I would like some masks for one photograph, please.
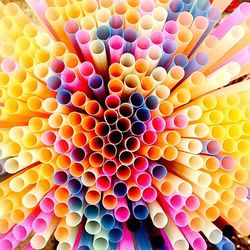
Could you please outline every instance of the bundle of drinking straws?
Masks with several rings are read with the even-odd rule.
[[[93,249],[98,250],[114,249],[127,250],[168,249],[185,250],[191,248],[197,250],[207,249],[206,240],[221,250],[235,249],[234,245],[222,232],[221,227],[231,225],[241,236],[248,236],[250,232],[250,80],[238,80],[250,72],[250,3],[243,3],[218,25],[222,14],[232,1],[187,0],[25,0],[43,26],[38,26],[14,3],[0,4],[0,219],[0,250],[12,250],[27,239],[31,239],[22,249],[43,249],[53,234],[58,242],[57,250]]]

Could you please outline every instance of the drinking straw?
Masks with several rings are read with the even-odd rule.
[[[168,223],[163,229],[167,236],[173,247],[174,248],[188,249],[189,247],[189,245],[185,238],[178,227],[176,225],[173,220],[169,218]]]
[[[134,51],[134,55],[136,60],[140,58],[141,58],[145,59],[147,55],[148,51],[150,47],[151,42],[149,38],[146,36],[143,35],[141,36],[137,39],[136,45]]]
[[[108,240],[108,236],[106,231],[103,230],[94,236],[93,245],[95,248],[96,249],[108,249],[109,244]]]
[[[117,222],[116,222],[113,228],[108,232],[108,236],[111,243],[118,243],[123,239],[123,235],[122,224]]]
[[[123,232],[123,238],[119,243],[119,249],[123,249],[124,247],[129,249],[134,247],[134,244],[132,238],[132,234],[128,229],[125,222],[124,224],[123,222],[122,226]]]
[[[37,16],[42,22],[41,22],[48,30],[53,36],[56,40],[59,40],[59,38],[53,28],[50,24],[47,18],[46,17],[46,11],[48,8],[48,6],[46,2],[40,1],[35,2],[37,1],[28,0],[27,3],[31,9],[35,12]],[[26,20],[25,18],[24,20]]]
[[[202,231],[206,237],[209,241],[210,242],[213,244],[218,244],[222,239],[223,235],[220,229],[217,228],[214,224],[204,217],[205,222],[208,222],[207,226],[205,227],[204,228]]]
[[[51,221],[47,227],[47,230],[42,233],[36,234],[32,237],[30,243],[33,248],[38,249],[45,247],[45,246],[55,229],[58,223],[58,218],[54,217],[52,221]]]
[[[178,32],[178,26],[176,22],[172,20],[166,22],[163,28],[163,32],[165,36],[166,39],[174,40]]]
[[[152,45],[148,50],[148,51],[146,59],[149,63],[149,67],[147,73],[150,74],[156,66],[157,66],[160,59],[162,55],[162,53],[160,47],[156,45]]]
[[[163,210],[159,203],[156,201],[151,202],[153,203],[148,204],[149,214],[155,227],[160,228],[164,228],[169,222],[169,220],[166,214]]]
[[[216,243],[216,247],[219,249],[223,249],[224,248],[232,250],[236,248],[235,247],[233,243],[232,244],[232,240],[231,242],[227,237],[223,236],[222,240],[217,244]]]
[[[122,36],[125,42],[124,48],[124,52],[129,53],[133,51],[136,43],[137,43],[136,38],[137,40],[137,34],[135,29],[131,28],[127,28],[123,31]]]
[[[186,128],[188,124],[188,120],[186,115],[182,114],[178,114],[174,116],[172,116],[165,118],[166,124],[166,128],[171,129],[181,129]]]
[[[185,226],[187,227],[180,228],[181,231],[187,239],[192,247],[195,249],[195,248],[202,249],[206,249],[207,247],[207,245],[205,241],[198,232],[195,232],[191,230],[189,226]]]
[[[168,15],[167,20],[173,20],[175,21],[180,13],[181,13],[184,7],[184,5],[182,1],[178,0],[173,0],[175,1],[171,1],[168,6]]]
[[[180,141],[180,142],[177,146],[178,149],[182,151],[194,154],[198,154],[202,152],[202,143],[201,141],[196,139],[192,139],[182,138]]]
[[[110,79],[117,79],[122,80],[123,78],[123,66],[118,63],[112,63],[114,64],[110,65],[109,70],[109,75]]]
[[[136,248],[141,249],[152,249],[151,244],[148,238],[147,237],[145,241],[140,241],[139,239],[144,235],[145,235],[147,231],[146,232],[146,228],[143,223],[142,225],[135,233],[134,231],[135,240],[136,238],[135,242]]]
[[[168,13],[164,7],[160,6],[156,7],[155,7],[152,13],[153,21],[153,30],[162,30],[163,27],[167,18]]]
[[[124,20],[123,19],[120,15],[116,14],[112,15],[109,19],[109,22],[108,23],[111,28],[111,31],[112,35],[122,35],[123,31]],[[124,39],[126,40],[125,37]]]
[[[97,71],[97,72],[104,73],[107,69],[108,68],[107,64],[107,60],[106,51],[103,41],[99,40],[94,40],[93,42],[92,40],[89,46],[90,46],[91,57],[92,56],[94,61],[94,65]]]
[[[128,96],[137,89],[139,84],[140,84],[140,81],[138,76],[132,74],[128,74],[125,78],[124,80],[124,84],[123,95],[124,98]]]
[[[104,230],[111,230],[115,225],[115,221],[113,213],[113,211],[109,210],[102,209],[101,214],[102,212],[101,221],[101,225]]]
[[[102,204],[107,210],[114,209],[117,205],[117,199],[116,195],[113,194],[112,188],[108,189],[110,190],[104,191],[104,192],[102,200]]]
[[[180,29],[185,28],[190,28],[190,27],[193,22],[193,17],[191,13],[186,11],[182,11],[184,12],[181,12],[178,16],[177,20],[176,20]],[[184,4],[185,6],[185,3],[183,0]],[[186,0],[188,1],[190,0]],[[185,7],[184,8],[185,10]]]
[[[136,30],[137,30],[139,21],[140,19],[140,15],[139,11],[138,11],[134,9],[128,9],[130,10],[126,11],[125,16],[124,14],[125,24],[124,22],[125,28],[132,28]]]
[[[175,40],[177,47],[176,53],[183,53],[186,49],[188,45],[192,42],[193,36],[191,29],[186,28],[182,28],[184,29],[179,30],[175,38]]]
[[[96,18],[97,26],[99,27],[103,25],[107,25],[108,24],[111,17],[111,12],[110,10],[106,8],[101,8],[103,9],[99,9],[96,13]]]
[[[125,77],[130,74],[132,73],[134,67],[135,61],[135,59],[133,55],[129,53],[125,53],[121,56],[120,60],[120,64],[123,66],[124,74],[123,76]]]
[[[243,3],[238,7],[240,8],[235,9],[232,14],[228,17],[221,23],[219,28],[214,29],[213,33],[212,34],[216,36],[220,39],[235,25],[237,25],[241,23],[248,15],[249,17],[249,4],[247,3]]]
[[[114,209],[114,215],[117,221],[122,222],[123,222],[127,221],[130,215],[130,211],[129,211],[127,203],[125,198],[118,198],[117,200],[117,204],[115,208]]]
[[[144,201],[149,203],[155,201],[157,197],[157,192],[155,188],[150,186],[148,187],[147,187],[143,190],[142,195],[143,202]]]
[[[147,15],[142,16],[140,20],[139,19],[138,30],[138,34],[139,36],[144,35],[150,35],[152,31],[153,27],[153,17],[151,15],[145,14]]]
[[[151,42],[155,45],[157,45],[162,48],[163,47],[164,39],[164,35],[162,31],[161,31],[155,30],[157,31],[153,31],[151,34],[150,39],[151,37]]]
[[[117,64],[120,60],[121,55],[122,56],[124,50],[124,46],[125,46],[123,38],[122,39],[119,35],[115,35],[111,37],[108,42],[110,57],[110,62],[111,64],[117,62]]]

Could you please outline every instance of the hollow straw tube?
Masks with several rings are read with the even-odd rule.
[[[168,6],[168,15],[167,20],[173,20],[175,21],[178,17],[178,16],[182,11],[184,7],[184,5],[182,1],[178,0],[173,0],[175,1],[171,1]]]
[[[135,58],[132,54],[128,53],[124,53],[121,57],[120,59],[120,63],[123,67],[123,77],[125,77],[130,74],[132,73],[134,66],[135,62]]]
[[[88,80],[88,84],[89,88],[93,91],[95,95],[99,100],[103,100],[104,97],[105,99],[106,94],[106,90],[105,90],[103,78],[99,75],[98,74],[94,74],[90,76]]]
[[[68,21],[64,23],[64,29],[75,49],[77,54],[80,58],[78,59],[82,60],[82,56],[81,51],[76,39],[76,33],[78,32],[79,28],[79,26],[76,20],[71,19],[71,20]]]
[[[248,15],[249,17],[250,10],[249,3],[242,3],[239,7],[235,9],[233,13],[224,20],[220,25],[220,27],[218,27],[211,33],[220,39],[235,25],[237,25],[241,23]]]
[[[128,28],[124,30],[122,36],[125,42],[124,48],[124,52],[126,53],[130,53],[133,52],[135,46],[137,41],[136,42],[137,38],[137,34],[135,29],[131,28]]]
[[[125,21],[125,28],[134,28],[136,30],[138,29],[138,25],[140,17],[140,15],[139,11],[138,11],[134,9],[131,9],[126,12],[124,17]]]
[[[155,227],[159,228],[163,228],[168,224],[168,220],[169,221],[167,216],[160,205],[157,201],[151,202],[153,203],[148,204],[149,214]]]
[[[206,15],[206,14],[208,11],[210,7],[210,2],[208,1],[197,1],[195,5],[192,7],[192,11],[191,12],[195,17],[198,16]]]
[[[99,40],[95,40],[90,43],[90,50],[92,57],[94,61],[94,65],[97,71],[97,72],[104,73],[104,77],[108,68],[107,60],[106,51],[103,41]]]
[[[205,249],[203,250],[207,249],[207,245],[205,241],[202,237],[198,232],[195,232],[188,226],[180,228],[180,229],[183,234],[187,239],[192,247],[194,248]]]
[[[116,14],[115,14],[111,16],[109,20],[109,24],[111,28],[112,37],[114,35],[122,35],[123,31],[124,20],[123,19],[120,15]]]
[[[141,36],[142,34],[146,35],[150,35],[152,31],[153,27],[153,20],[152,16],[147,14],[148,15],[144,15],[139,21],[138,28],[138,35]]]
[[[111,15],[111,11],[108,9],[106,8],[103,8],[99,9],[96,13],[96,18],[97,26],[100,27],[100,26],[109,24],[109,22]]]
[[[163,42],[162,49],[162,55],[160,60],[158,64],[158,66],[165,67],[169,62],[169,61],[172,57],[172,56],[175,52],[177,48],[175,41],[171,39],[167,39]]]
[[[118,202],[117,205],[114,210],[114,215],[117,221],[122,222],[123,222],[127,221],[130,215],[130,211],[129,211],[127,203],[125,198],[118,198]]]
[[[145,59],[147,55],[148,50],[150,47],[150,43],[151,43],[150,39],[146,36],[142,35],[144,36],[139,37],[137,40],[137,41],[134,52],[135,59],[143,58]]]
[[[110,62],[111,64],[115,62],[119,63],[121,55],[123,54],[124,48],[124,42],[123,38],[118,35],[115,35],[111,37],[108,42],[110,57]]]
[[[204,52],[203,51],[199,51],[189,62],[185,68],[185,78],[190,76],[190,75],[196,71],[200,70],[201,68],[205,67],[209,60],[209,59],[208,55]]]
[[[167,18],[168,13],[164,7],[163,6],[159,6],[155,8],[154,9],[152,13],[153,21],[153,30],[162,30],[163,27]]]

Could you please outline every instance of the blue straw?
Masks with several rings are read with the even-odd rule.
[[[236,249],[234,243],[227,238],[228,237],[223,236],[222,240],[217,244],[215,244],[216,248],[220,250],[234,250]]]
[[[110,242],[115,243],[117,243],[121,241],[123,237],[123,233],[122,224],[118,222],[116,222],[113,228],[109,231],[108,235]]]

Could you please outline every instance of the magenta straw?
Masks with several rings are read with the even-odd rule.
[[[175,193],[169,196],[166,196],[165,199],[170,206],[174,209],[177,210],[181,210],[179,209],[183,208],[184,204],[185,204],[185,200],[183,196],[179,194]]]
[[[118,35],[115,35],[111,37],[108,42],[110,57],[110,63],[112,64],[116,62],[118,63],[120,60],[120,58],[124,51],[124,41],[122,37]]]
[[[44,213],[48,213],[52,212],[56,203],[55,196],[54,198],[55,189],[53,189],[45,195],[39,204],[40,208]]]
[[[62,73],[61,75],[62,85],[67,89],[74,92],[84,90],[83,85],[78,78],[73,70],[69,69],[65,69]]]
[[[10,58],[7,58],[7,57],[3,59],[1,63],[1,67],[2,71],[6,72],[7,73],[12,74],[16,69],[18,67],[15,61]]]
[[[80,60],[81,61],[83,61],[83,56],[81,52],[81,50],[78,43],[76,39],[76,33],[78,32],[79,28],[79,27],[78,23],[74,20],[70,20],[64,23],[64,29],[66,33],[70,39],[73,45]]]
[[[154,31],[151,34],[151,42],[155,45],[159,45],[157,46],[162,47],[165,40],[165,36],[163,32],[158,30]]]
[[[165,39],[169,39],[174,40],[178,32],[178,26],[176,22],[177,21],[169,20],[171,21],[167,21],[164,26],[163,30],[164,36],[165,34]]]
[[[15,225],[13,229],[13,232],[14,236],[17,240],[24,241],[28,236],[32,230],[32,224],[33,222],[40,212],[40,209],[36,208],[38,209],[36,209],[20,224]]]
[[[188,123],[188,117],[186,115],[182,114],[180,114],[170,117],[166,118],[166,128],[169,129],[182,129],[186,127],[187,127]]]
[[[114,215],[117,221],[122,222],[123,222],[127,221],[130,216],[130,212],[125,198],[120,198],[116,199],[118,200],[116,208],[114,210]]]
[[[123,222],[122,226],[123,230],[123,239],[119,242],[118,247],[119,250],[130,249],[134,249],[133,239],[133,235],[132,234],[128,229],[125,222],[124,224]]]
[[[161,229],[161,233],[164,239],[165,243],[164,245],[165,249],[171,250],[175,250],[174,249],[172,245],[165,232],[164,229]]]
[[[184,226],[186,227],[181,227],[179,228],[192,247],[194,249],[201,250],[205,250],[207,249],[207,245],[205,241],[201,235],[199,233],[192,230],[191,230],[189,226]]]
[[[13,232],[11,231],[8,235],[1,240],[0,241],[0,249],[6,250],[10,250],[14,249],[19,245],[21,241],[16,239],[14,236]]]
[[[185,207],[190,211],[196,211],[200,206],[200,202],[199,198],[198,198],[194,195],[192,194],[186,198],[185,203]]]
[[[81,30],[77,31],[77,32],[75,36],[80,49],[83,56],[86,62],[87,61],[93,62],[93,61],[90,50],[89,46],[91,41],[91,37],[89,32],[85,30]]]
[[[49,213],[47,213],[41,212],[35,219],[32,224],[32,227],[35,233],[40,233],[45,231],[53,218],[55,216],[53,211]]]
[[[134,167],[136,171],[143,172],[148,168],[149,164],[147,158],[143,156],[136,156],[132,166]]]
[[[142,36],[138,38],[134,53],[135,59],[143,58],[144,59],[146,58],[148,50],[151,44],[151,43],[150,39],[146,36]]]

